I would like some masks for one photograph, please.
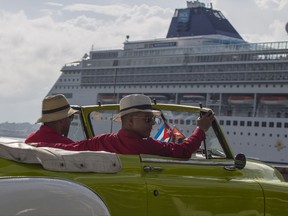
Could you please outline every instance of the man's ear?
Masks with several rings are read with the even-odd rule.
[[[124,125],[125,123],[126,128],[129,127],[127,128],[131,128],[133,124],[134,120],[135,119],[131,116],[126,116],[122,119],[123,123]]]
[[[61,125],[66,123],[67,119],[68,118],[66,118],[58,120],[58,124],[60,124]]]

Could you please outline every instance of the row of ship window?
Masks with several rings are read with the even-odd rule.
[[[191,81],[204,81],[215,80],[219,80],[223,81],[228,80],[252,80],[248,78],[245,74],[241,75],[237,75],[231,74],[231,77],[227,74],[220,74],[212,76],[209,76],[201,74],[190,75],[185,74],[181,76],[179,76],[177,80],[176,77],[172,78],[176,81],[186,80]],[[82,79],[82,83],[84,84],[93,83],[110,83],[116,78],[112,77],[86,77]],[[262,73],[261,75],[260,75],[256,78],[256,75],[254,76],[255,78],[254,80],[284,80],[288,79],[288,76],[279,74],[275,77],[272,73],[266,75]],[[126,82],[136,82],[135,77],[131,77],[127,76],[124,79],[124,77],[117,79],[118,83],[119,81]],[[155,80],[155,75],[154,77],[141,76],[141,82],[143,82],[144,78],[145,77],[146,78],[145,82],[154,82]],[[79,79],[60,79],[59,82],[79,82]],[[168,75],[163,75],[158,77],[160,81],[161,80],[168,80]],[[139,76],[137,80],[140,78]]]
[[[78,86],[73,85],[69,86],[67,85],[63,86],[61,85],[55,86],[55,89],[80,89],[95,88],[99,89],[104,88],[102,89],[111,88],[111,86],[94,85],[92,84],[82,83],[82,84]],[[125,85],[118,87],[127,89],[132,88],[157,88],[165,88],[170,87],[170,85],[166,85],[162,84],[163,85]],[[212,85],[196,85],[190,84],[192,85],[173,85],[172,88],[200,88],[210,86],[210,88],[214,88],[214,86]],[[231,85],[227,85],[223,84],[225,85],[216,85],[216,88],[234,88],[249,87],[254,88],[254,86],[253,84],[249,85],[235,85],[237,86]],[[273,84],[274,85],[267,85],[269,84],[264,85],[258,84],[256,87],[262,88],[260,87],[264,86],[267,88],[275,88],[277,87],[282,88],[287,87],[282,84],[277,85]]]
[[[273,137],[273,134],[271,133],[267,134],[265,133],[260,134],[264,137],[266,136]],[[257,132],[253,134],[254,133],[248,132],[247,135],[249,136],[253,136],[251,135],[256,136],[260,135],[257,133]],[[281,136],[282,135],[279,134],[275,135],[277,138],[280,138]],[[240,131],[240,135],[246,135],[245,133],[241,132]],[[236,135],[237,133],[238,132],[233,132],[233,135]],[[287,134],[286,134],[282,137],[287,138]],[[227,135],[230,135],[230,133],[228,130]],[[241,143],[240,144],[241,146]],[[270,146],[271,148],[271,145]]]
[[[193,54],[203,54],[214,53],[212,54],[219,53],[226,53],[224,52],[232,53],[236,50],[245,51],[245,50],[249,52],[252,50],[255,52],[254,56],[264,57],[273,55],[274,54],[267,54],[263,55],[263,51],[268,52],[273,52],[278,51],[282,49],[283,54],[278,53],[274,55],[279,55],[279,57],[286,57],[287,55],[284,49],[288,49],[288,42],[266,42],[264,43],[259,43],[249,44],[245,43],[241,44],[219,45],[200,46],[180,48],[176,48],[172,49],[170,48],[164,49],[166,48],[160,49],[162,50],[156,49],[129,51],[125,50],[125,52],[120,53],[125,57],[132,57],[130,58],[140,57],[165,55],[188,54],[186,55]],[[256,55],[255,51],[259,51],[260,55]]]
[[[161,75],[157,76],[144,75],[132,76],[116,76],[117,83],[142,83],[147,82],[151,83],[168,82],[172,83],[181,81],[182,82],[196,82],[200,81],[204,82],[213,81],[241,81],[250,80],[259,81],[284,80],[288,80],[288,76],[283,72],[283,74],[270,74],[272,73],[262,74],[257,77],[256,75],[252,76],[245,74],[235,76],[235,74],[216,74],[218,75],[212,74],[182,74],[178,76]],[[92,76],[88,77],[83,77],[81,84],[110,84],[115,82],[115,77],[113,76],[97,77]]]
[[[285,127],[283,128],[288,128],[288,123],[276,122],[264,122],[254,121],[256,122],[248,121],[240,121],[232,120],[234,121],[229,120],[223,121],[225,120],[220,120],[219,123],[221,125],[232,126],[236,126],[259,127],[267,127],[272,128],[277,127],[275,128],[280,128]],[[194,125],[196,124],[195,120],[191,120],[175,119],[170,119],[167,121],[171,124],[192,125],[190,124]]]
[[[267,127],[272,128],[277,127],[275,128],[280,128],[285,127],[283,128],[288,128],[288,124],[286,121],[285,123],[279,122],[264,122],[254,121],[256,122],[248,121],[240,121],[232,120],[234,121],[229,120],[223,121],[225,120],[220,120],[219,123],[220,125],[233,126],[240,126],[257,127]]]
[[[221,62],[222,63],[227,62],[227,63],[232,61],[236,63],[232,65],[240,64],[242,68],[245,67],[245,71],[249,66],[253,70],[269,70],[277,69],[279,70],[287,68],[287,64],[280,62],[287,61],[287,53],[285,57],[279,54],[275,55],[270,55],[264,57],[257,55],[243,54],[245,55],[229,55],[223,56],[218,55],[208,56],[185,56],[181,55],[171,56],[162,56],[141,58],[121,59],[117,60],[117,64],[115,64],[115,61],[109,60],[102,60],[98,61],[88,62],[84,66],[89,68],[96,67],[100,68],[103,67],[113,67],[118,66],[122,67],[133,66],[139,66],[162,65],[183,64],[185,65],[201,63],[206,63],[205,66],[209,68],[208,62],[212,64]],[[253,64],[248,64],[250,62],[258,62]],[[266,61],[268,60],[273,61],[272,63]],[[243,64],[244,61],[246,64]]]
[[[210,65],[194,65],[176,66],[154,67],[147,67],[150,65],[154,65],[150,62],[142,65],[145,67],[118,68],[92,69],[87,69],[82,71],[81,74],[84,76],[115,76],[116,69],[118,75],[134,75],[146,73],[157,74],[157,75],[164,74],[186,73],[197,72],[233,72],[231,71],[240,72],[250,72],[261,71],[259,72],[267,71],[272,72],[270,71],[275,71],[279,72],[288,70],[288,63],[264,63],[258,64],[260,63],[245,64],[241,63],[237,64],[232,64]],[[76,71],[65,71],[65,74],[74,74]],[[167,62],[162,63],[168,65],[172,62],[167,60]],[[140,63],[136,65],[141,65]]]

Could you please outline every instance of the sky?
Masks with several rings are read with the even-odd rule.
[[[48,1],[36,0],[0,0],[0,99],[1,103],[0,110],[0,123],[5,122],[21,123],[25,122],[34,123],[41,113],[41,103],[60,75],[62,66],[67,63],[79,60],[93,48],[95,50],[99,49],[122,48],[127,35],[131,36],[129,41],[165,38],[167,33],[171,18],[176,8],[186,8],[186,1],[178,0],[69,0]],[[201,0],[207,5],[211,3],[214,9],[220,10],[244,39],[249,42],[288,41],[288,36],[285,30],[285,26],[288,21],[288,0]]]

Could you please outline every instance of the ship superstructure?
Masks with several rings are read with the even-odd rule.
[[[287,136],[288,124],[288,41],[263,43],[246,43],[221,12],[196,1],[193,2],[187,2],[187,8],[175,10],[166,38],[153,40],[133,41],[125,41],[123,49],[100,51],[90,50],[90,54],[81,60],[63,66],[61,75],[51,90],[49,94],[61,93],[66,95],[70,103],[82,105],[100,103],[117,103],[125,95],[133,93],[143,93],[150,96],[159,103],[163,102],[196,105],[202,104],[213,109],[218,117],[235,153],[242,152],[251,157],[258,158],[267,162],[288,163],[288,140]],[[189,124],[183,119],[183,130],[189,130]],[[174,124],[172,118],[170,123]]]

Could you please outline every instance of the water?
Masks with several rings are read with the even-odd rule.
[[[0,142],[11,142],[9,141],[14,142],[18,142],[16,141],[20,142],[24,142],[25,140],[25,138],[11,137],[9,137],[5,136],[7,137],[1,136],[0,137]]]

